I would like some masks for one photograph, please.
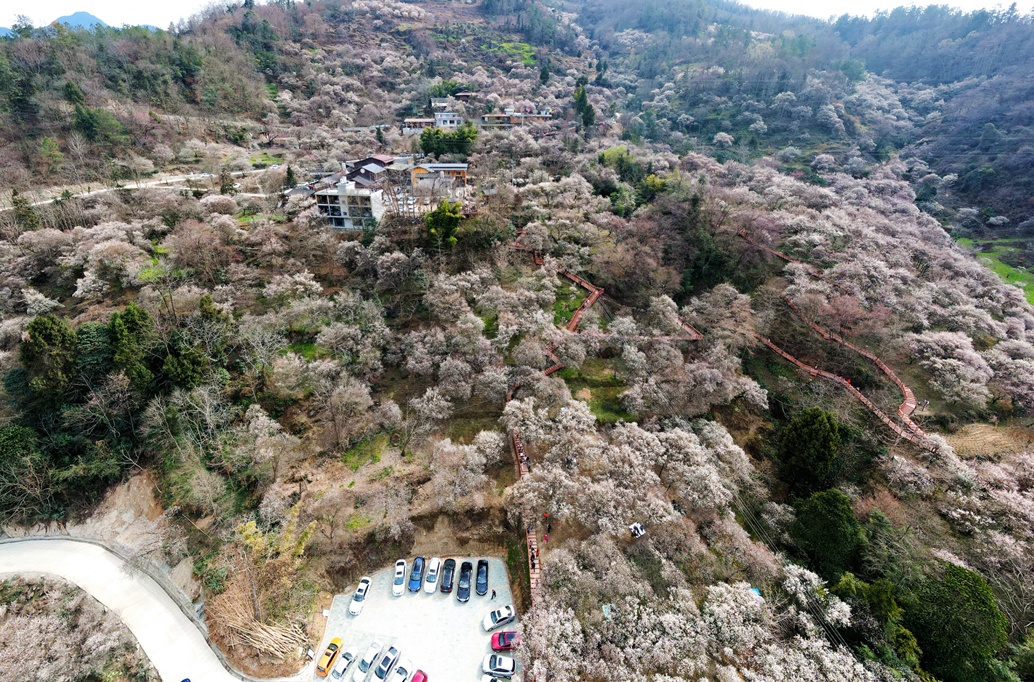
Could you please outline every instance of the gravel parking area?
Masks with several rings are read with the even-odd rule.
[[[373,640],[380,641],[384,648],[394,644],[400,651],[402,656],[411,660],[416,668],[424,671],[431,682],[476,682],[480,680],[482,659],[491,651],[491,633],[484,632],[480,622],[486,614],[496,608],[513,603],[504,563],[500,559],[489,558],[489,588],[487,596],[478,596],[472,586],[470,600],[464,604],[456,600],[456,589],[447,595],[437,591],[433,594],[405,592],[400,598],[391,595],[393,565],[371,576],[373,582],[362,613],[355,618],[347,613],[352,594],[337,595],[334,599],[323,640],[317,652],[318,657],[332,637],[340,637],[345,648],[355,648],[360,658]],[[475,566],[480,557],[466,558],[453,557],[457,560],[456,580],[461,562],[469,561]],[[353,663],[344,679],[349,679],[355,667]],[[490,600],[492,588],[497,591],[496,600]],[[411,569],[413,558],[406,557]]]

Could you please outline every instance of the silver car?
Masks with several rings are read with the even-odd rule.
[[[497,654],[488,654],[483,661],[483,672],[494,677],[499,677],[510,678],[516,671],[516,662],[514,658]]]
[[[435,557],[429,561],[424,583],[424,591],[432,595],[436,590],[438,586],[439,575],[442,562],[440,558]]]
[[[407,681],[413,673],[416,670],[411,661],[405,658],[400,658],[391,677],[390,682],[407,682]]]
[[[331,678],[336,680],[341,679],[349,666],[355,659],[358,653],[355,647],[350,647],[340,654],[330,674]]]
[[[372,579],[368,577],[363,577],[359,582],[358,586],[349,605],[349,613],[354,616],[358,616],[364,607],[366,598],[370,587],[372,583]]]
[[[368,648],[363,657],[359,662],[356,669],[353,674],[352,678],[352,682],[363,682],[374,663],[382,647],[381,642],[374,641]]]

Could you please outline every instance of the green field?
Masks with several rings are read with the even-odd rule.
[[[554,315],[554,323],[559,327],[564,327],[571,319],[574,313],[581,305],[588,295],[586,291],[580,287],[566,283],[564,283],[556,290],[556,296],[553,307]]]
[[[277,164],[281,164],[283,161],[283,157],[271,155],[266,152],[261,153],[253,156],[249,159],[251,165],[256,168],[262,168]]]
[[[978,259],[998,275],[1003,281],[1020,287],[1023,291],[1028,302],[1034,304],[1034,273],[1027,269],[1014,267],[1004,262],[999,258],[1004,255],[1019,248],[1014,240],[975,240],[967,238],[958,238],[957,243],[975,253]]]
[[[580,369],[565,368],[556,374],[564,380],[575,397],[585,401],[600,423],[611,424],[621,421],[633,421],[634,417],[622,407],[619,397],[627,388],[615,374],[609,361],[597,359],[585,360]]]
[[[483,47],[488,53],[500,54],[519,61],[526,66],[534,66],[536,63],[534,47],[525,42],[501,42],[494,44],[487,44]]]

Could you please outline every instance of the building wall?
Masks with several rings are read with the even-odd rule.
[[[321,214],[327,217],[333,227],[340,229],[353,230],[371,229],[377,226],[385,212],[382,190],[357,190],[354,186],[340,185],[334,190],[316,194],[317,207]]]

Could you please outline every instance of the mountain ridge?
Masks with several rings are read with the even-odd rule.
[[[73,28],[91,29],[97,26],[104,27],[110,27],[108,24],[91,13],[83,11],[77,11],[71,14],[59,17],[52,22],[52,24],[63,24]]]

